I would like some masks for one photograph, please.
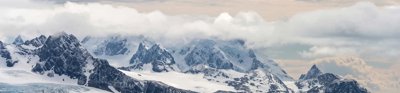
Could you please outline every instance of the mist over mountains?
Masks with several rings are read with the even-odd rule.
[[[62,58],[50,59],[46,57],[50,50],[45,49],[39,50],[46,42],[49,37],[61,32],[73,35],[79,42],[74,42],[73,47],[79,43],[80,48],[73,48],[71,52],[59,55],[73,54],[82,48],[85,50],[86,56],[76,60],[84,61],[79,68],[86,63],[88,54],[95,58],[107,60],[110,66],[115,68],[123,73],[140,80],[147,80],[140,78],[137,74],[147,78],[166,82],[171,81],[154,77],[160,76],[169,77],[173,75],[185,75],[191,79],[198,79],[204,83],[218,86],[221,82],[230,86],[221,85],[227,90],[260,91],[264,92],[268,89],[275,89],[281,91],[291,91],[290,85],[283,81],[295,80],[302,74],[306,73],[309,67],[315,64],[323,72],[332,73],[343,77],[337,79],[341,80],[345,78],[355,80],[370,91],[380,91],[389,92],[396,91],[400,84],[398,79],[400,75],[397,71],[399,66],[399,29],[400,15],[398,6],[384,6],[370,2],[362,2],[346,7],[319,10],[301,13],[291,16],[286,19],[273,21],[266,21],[261,14],[251,11],[246,11],[235,14],[229,13],[221,13],[216,16],[187,14],[170,15],[161,11],[145,12],[130,7],[92,1],[81,3],[74,2],[50,3],[25,0],[23,1],[11,1],[0,4],[0,37],[1,43],[0,52],[6,67],[14,67],[29,61],[25,68],[29,68],[37,62],[49,66],[36,67],[38,73],[45,71],[52,71],[73,77],[72,81],[77,78],[89,77],[91,75],[82,75],[85,71],[63,71],[63,68],[72,68],[67,66],[52,68],[55,64],[69,64],[67,63],[56,63],[60,60],[66,61]],[[177,87],[181,89],[200,91],[196,86],[207,87],[200,84],[189,87]],[[186,73],[202,73],[206,76],[191,76]],[[26,69],[27,73],[21,75],[32,75],[36,77],[36,74]],[[257,83],[255,78],[272,80]],[[208,88],[205,92],[213,91],[216,89]],[[157,74],[142,71],[162,72]],[[318,90],[325,90],[323,86]],[[38,51],[43,51],[39,56]],[[260,86],[265,89],[255,88]],[[66,45],[62,48],[71,47]],[[2,71],[8,73],[7,69]],[[143,47],[139,48],[141,43]],[[67,56],[63,58],[71,58]],[[70,74],[65,73],[75,72]]]
[[[116,56],[114,55],[128,56],[132,55],[106,53],[96,54],[87,50],[74,35],[63,32],[54,35],[46,36],[40,36],[34,39],[25,41],[20,37],[17,37],[15,42],[11,44],[5,44],[1,43],[2,50],[1,54],[5,64],[2,68],[2,75],[16,78],[1,80],[11,84],[15,84],[15,80],[22,79],[28,77],[38,79],[29,81],[20,81],[21,83],[30,84],[37,84],[44,87],[38,87],[43,91],[54,91],[54,89],[61,91],[71,91],[90,92],[80,87],[67,86],[64,84],[71,84],[95,88],[111,92],[134,93],[138,92],[151,93],[181,93],[204,92],[284,92],[282,93],[319,91],[322,92],[348,92],[367,93],[367,90],[359,85],[355,80],[343,80],[340,76],[328,77],[322,75],[322,72],[314,65],[308,73],[301,77],[298,82],[293,79],[272,60],[263,58],[258,58],[251,49],[244,49],[244,41],[238,40],[229,41],[205,40],[195,41],[194,44],[186,45],[193,47],[173,48],[164,48],[157,44],[150,47],[145,46],[145,41],[141,41],[135,54],[132,56],[131,61],[127,61],[128,65],[120,67],[110,65],[109,61],[92,56],[92,54],[97,55]],[[175,76],[152,77],[155,78],[167,78],[166,83],[172,83],[172,86],[159,81],[147,80],[141,74],[145,75],[162,74],[171,74],[194,75],[204,80],[194,87],[181,87],[182,85],[174,84],[173,78],[180,78]],[[99,47],[97,48],[108,50],[120,49],[126,45],[119,43],[114,43],[106,39],[103,43],[97,44],[105,44],[106,48]],[[216,84],[227,87],[227,89],[210,89],[203,87],[210,84]],[[51,87],[48,88],[48,82],[56,83],[58,87],[76,88],[78,89],[64,90]],[[17,92],[21,92],[25,90],[14,90],[8,89],[0,91]],[[17,88],[18,85],[10,85],[6,84],[2,84],[9,88]],[[26,91],[40,91],[30,87],[25,87]],[[310,82],[317,78],[320,83]],[[200,81],[185,81],[194,84]],[[90,42],[92,39],[85,39],[84,42]],[[45,42],[30,42],[33,41],[41,41]],[[18,77],[21,75],[25,75],[25,77]],[[107,53],[113,51],[103,51]],[[125,61],[115,61],[119,63]],[[287,84],[296,84],[289,86]],[[173,54],[178,51],[178,54]],[[123,41],[127,42],[125,38]]]

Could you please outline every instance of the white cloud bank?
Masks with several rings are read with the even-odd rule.
[[[56,5],[31,2],[26,0],[22,3],[28,7],[7,5],[0,7],[0,39],[6,41],[10,38],[20,34],[25,37],[31,38],[40,34],[48,35],[58,32],[63,31],[77,35],[81,37],[88,35],[105,35],[117,33],[133,35],[145,35],[165,43],[173,45],[193,39],[215,37],[223,39],[228,39],[239,38],[247,41],[248,46],[255,48],[264,48],[280,46],[287,44],[303,44],[313,46],[301,52],[296,52],[299,56],[312,59],[322,57],[341,56],[345,55],[361,57],[370,62],[377,62],[383,64],[399,64],[400,47],[400,8],[392,7],[379,7],[371,3],[359,3],[350,7],[317,11],[299,14],[292,17],[287,20],[272,22],[264,21],[261,16],[254,12],[243,12],[233,15],[226,13],[222,13],[218,16],[184,15],[170,16],[157,11],[146,13],[141,13],[132,8],[121,6],[114,6],[105,4],[93,3],[84,4],[70,3],[66,3],[62,5]],[[0,3],[7,2],[13,1],[0,1]],[[42,6],[38,8],[34,6]],[[374,65],[369,66],[374,67]]]

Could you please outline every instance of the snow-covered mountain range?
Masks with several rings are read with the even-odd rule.
[[[22,37],[18,36],[13,43],[0,42],[0,61],[1,65],[0,88],[0,92],[22,92],[37,91],[102,92],[141,93],[190,93],[194,92],[209,93],[215,92],[222,93],[230,92],[261,93],[318,93],[322,92],[333,93],[367,93],[368,91],[362,87],[354,80],[345,79],[337,75],[330,73],[323,73],[314,65],[307,74],[301,76],[299,80],[292,79],[273,59],[259,56],[252,49],[245,46],[245,41],[239,39],[235,40],[203,39],[194,40],[184,44],[175,46],[164,46],[149,38],[142,36],[129,36],[115,35],[104,37],[89,36],[80,40],[73,35],[64,32],[49,36],[43,35],[33,39],[24,41]],[[40,86],[40,89],[31,89],[31,86]],[[12,89],[22,88],[26,90],[16,91]]]

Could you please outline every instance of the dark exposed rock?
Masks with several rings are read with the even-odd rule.
[[[31,40],[26,41],[25,40],[24,45],[31,45],[35,47],[40,47],[41,46],[46,42],[47,38],[46,36],[42,35],[40,36],[35,38]]]
[[[46,41],[43,47],[39,48],[37,54],[40,58],[40,62],[36,64],[32,71],[43,74],[47,72],[53,72],[57,75],[66,75],[73,79],[77,79],[78,80],[77,84],[81,85],[85,85],[109,91],[113,91],[109,88],[113,88],[122,93],[192,93],[192,91],[184,90],[175,88],[164,84],[160,82],[150,81],[143,81],[137,80],[126,75],[115,68],[109,65],[106,60],[98,59],[93,57],[88,53],[86,49],[82,48],[79,42],[75,36],[66,34],[67,33],[62,33],[55,36],[50,36]]]
[[[301,89],[305,89],[303,88],[310,89],[302,92],[313,93],[322,93],[320,92],[329,93],[368,93],[368,91],[364,88],[360,86],[357,82],[358,81],[348,79],[344,79],[337,75],[330,73],[323,73],[315,66],[317,65],[313,65],[306,75],[302,75],[301,79],[295,83],[298,88]]]
[[[328,86],[330,88],[328,88],[324,91],[327,93],[367,93],[367,90],[364,88],[360,88],[359,83],[358,85],[357,81],[353,80],[343,80],[341,81],[336,81]]]
[[[17,45],[22,45],[24,42],[21,36],[19,36],[21,35],[17,36],[17,39],[16,37],[12,44]]]
[[[316,66],[317,65],[313,65],[309,71],[308,70],[307,74],[302,74],[299,79],[301,80],[312,79],[310,78],[315,78],[320,75],[323,74]]]
[[[78,79],[78,81],[85,81],[87,76],[84,75],[85,70],[83,68],[88,65],[88,61],[93,59],[89,53],[84,49],[81,46],[79,42],[75,36],[66,34],[67,33],[61,33],[60,35],[56,36],[50,36],[46,41],[43,47],[39,48],[37,54],[39,56],[40,60],[32,70],[33,72],[37,72],[43,74],[47,71],[54,71],[55,74],[60,75],[66,75],[73,79]],[[81,86],[87,82],[82,83],[80,82]]]
[[[174,64],[175,66],[175,61],[171,54],[165,49],[164,49],[159,45],[158,44],[154,45],[149,49],[147,49],[145,45],[142,43],[140,43],[137,51],[132,57],[130,61],[130,64],[132,64],[132,66],[126,67],[121,69],[143,69],[143,66],[147,64],[151,64],[152,68],[153,71],[158,72],[166,72],[175,70],[173,66]]]
[[[90,75],[88,83],[88,86],[94,87],[110,91],[109,86],[114,87],[114,88],[122,93],[193,93],[192,91],[184,90],[175,88],[164,84],[160,82],[150,81],[140,81],[130,77],[119,71],[113,67],[109,65],[107,61],[103,60],[96,60],[94,64],[95,68],[94,69],[94,73]]]
[[[7,50],[4,43],[0,41],[0,57],[4,58],[6,63],[6,66],[8,67],[12,67],[19,61],[13,61],[9,51]]]

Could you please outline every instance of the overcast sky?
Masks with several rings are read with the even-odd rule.
[[[312,64],[319,64],[323,70],[340,74],[347,77],[357,79],[366,86],[381,91],[397,91],[400,87],[399,73],[400,63],[400,9],[396,0],[372,0],[368,2],[357,0],[304,0],[300,1],[288,0],[212,0],[208,1],[182,0],[101,0],[69,0],[73,2],[65,2],[65,0],[1,0],[0,5],[0,40],[9,41],[18,35],[28,38],[42,34],[49,35],[57,32],[64,31],[82,37],[89,35],[95,35],[102,36],[115,33],[134,35],[144,35],[155,39],[167,46],[176,45],[175,42],[185,42],[194,39],[216,37],[223,39],[243,39],[247,41],[247,46],[256,49],[259,54],[276,59],[283,68],[292,76],[296,78],[301,74],[306,72]]]

